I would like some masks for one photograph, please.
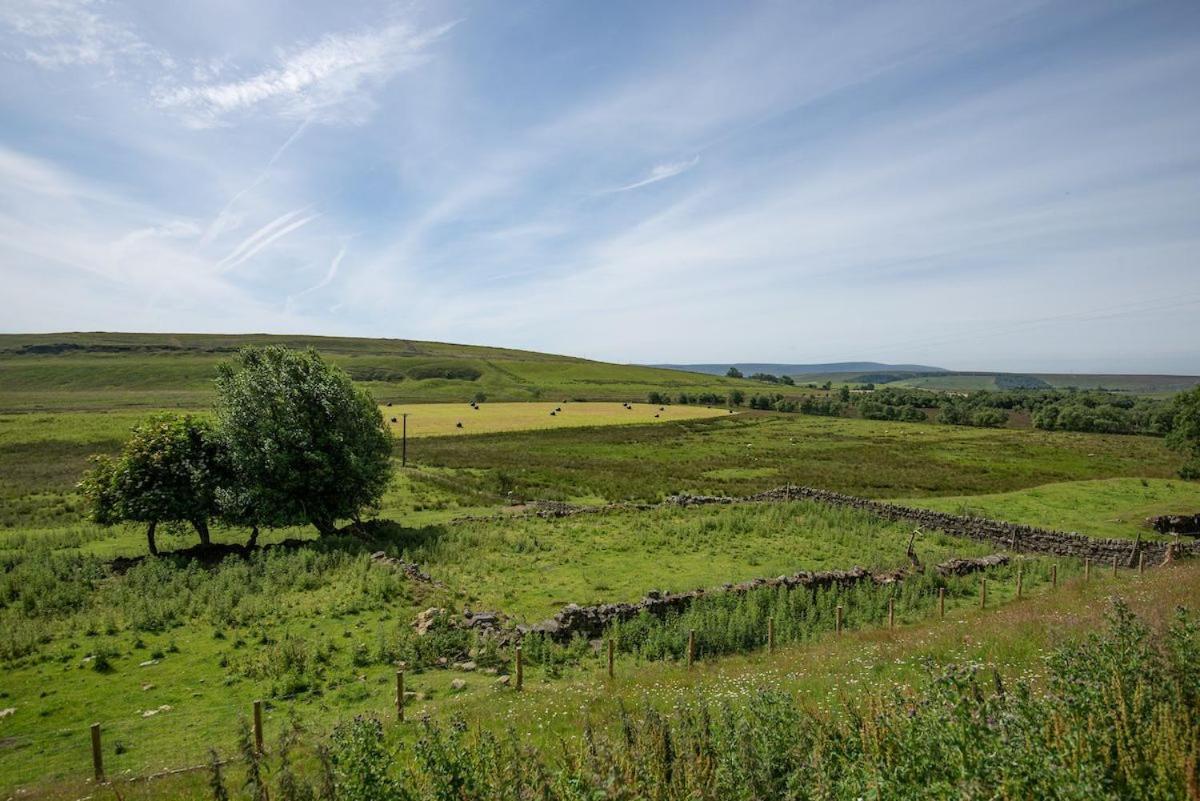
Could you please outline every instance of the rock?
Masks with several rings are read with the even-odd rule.
[[[456,669],[466,672],[471,672],[476,670],[477,666],[476,662],[472,661],[468,661],[455,664]]]
[[[443,608],[429,608],[417,615],[413,624],[417,634],[420,636],[424,636],[437,620],[447,615],[447,610]]]
[[[449,664],[449,660],[445,656],[437,658],[437,664],[441,667],[445,667]]]
[[[500,686],[508,686],[510,682],[510,676],[506,674],[504,675],[500,675],[495,681],[495,685]]]
[[[462,679],[454,679],[450,684],[451,690],[456,691],[462,691],[466,686],[466,681]]]
[[[16,711],[16,707],[11,707],[0,710],[0,720],[14,715]]]
[[[147,683],[140,686],[143,691],[148,691],[154,689],[155,685],[151,683]]]
[[[146,667],[158,664],[160,660],[154,659],[150,659],[152,660],[147,660],[139,663],[139,667]]]

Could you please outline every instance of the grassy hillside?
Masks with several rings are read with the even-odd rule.
[[[480,392],[493,401],[644,400],[649,391],[727,394],[732,388],[761,392],[759,383],[664,369],[606,363],[577,358],[506,349],[404,340],[272,335],[67,333],[30,335],[0,335],[0,412],[51,410],[103,410],[127,408],[198,408],[209,404],[216,365],[246,344],[279,344],[297,348],[313,346],[371,390],[381,402],[465,402]]]

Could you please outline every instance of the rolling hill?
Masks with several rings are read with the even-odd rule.
[[[591,400],[644,400],[649,391],[726,394],[735,387],[751,392],[762,388],[758,383],[689,372],[632,365],[619,365],[572,357],[508,349],[410,340],[253,334],[249,335],[100,333],[0,334],[0,412],[137,408],[200,408],[210,403],[216,366],[246,344],[281,344],[290,347],[313,347],[346,370],[381,402],[465,402],[480,393],[495,401],[587,399]]]

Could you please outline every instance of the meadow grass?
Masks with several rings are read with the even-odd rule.
[[[485,435],[467,438],[429,438],[409,446],[410,463],[473,471],[463,479],[478,486],[505,484],[519,496],[556,499],[579,497],[654,500],[683,491],[732,495],[750,494],[788,482],[879,498],[899,498],[1005,492],[1055,482],[1121,477],[1172,478],[1181,460],[1157,438],[1020,430],[1001,430],[766,413],[745,413],[716,419],[687,421],[652,427],[617,427]]]
[[[259,554],[248,562],[233,557],[212,568],[171,557],[148,561],[115,576],[95,556],[30,548],[8,553],[0,591],[0,701],[17,712],[0,723],[0,739],[11,744],[0,752],[0,786],[78,775],[77,741],[92,719],[100,719],[122,750],[111,753],[112,770],[139,773],[178,766],[182,753],[198,760],[204,750],[187,751],[195,739],[224,743],[232,720],[257,697],[288,706],[312,725],[386,702],[398,657],[416,668],[432,663],[434,645],[464,658],[468,642],[447,632],[431,645],[413,640],[411,620],[425,606],[498,609],[530,622],[549,616],[566,602],[631,601],[653,588],[676,590],[831,566],[897,567],[905,563],[906,530],[860,513],[800,501],[793,504],[670,509],[559,519],[507,519],[419,529],[381,528],[377,540],[345,538]],[[371,562],[366,555],[377,548],[417,560],[446,587],[411,583],[395,570]],[[982,545],[930,534],[917,543],[918,552],[929,564],[952,554],[983,553]],[[411,680],[435,708],[455,676],[433,669]],[[471,674],[470,686],[482,691],[493,679]]]
[[[1007,493],[910,499],[900,502],[945,512],[974,515],[1077,532],[1096,537],[1123,538],[1169,539],[1169,535],[1159,535],[1145,523],[1148,517],[1166,514],[1195,514],[1200,511],[1200,482],[1174,479],[1115,478],[1089,481],[1054,483]]]
[[[955,668],[979,671],[989,693],[993,670],[1008,684],[1024,680],[1036,694],[1049,689],[1048,660],[1055,649],[1081,642],[1084,635],[1102,628],[1110,597],[1120,597],[1157,632],[1171,622],[1175,607],[1193,603],[1200,588],[1200,566],[1185,564],[1140,575],[1123,573],[1117,580],[1098,573],[1086,584],[1078,575],[1052,592],[1043,584],[1018,602],[1005,595],[984,611],[969,597],[950,603],[945,621],[933,616],[905,620],[896,629],[874,626],[778,646],[774,654],[762,649],[699,662],[691,670],[679,661],[646,661],[624,653],[617,656],[616,681],[607,680],[602,659],[592,659],[562,673],[528,666],[525,693],[493,688],[494,677],[434,671],[409,679],[418,696],[408,708],[408,724],[395,724],[390,671],[362,670],[366,680],[357,684],[353,711],[332,701],[313,709],[290,700],[268,703],[265,717],[270,759],[277,758],[279,738],[300,715],[307,749],[291,751],[300,774],[315,781],[319,771],[310,746],[351,714],[372,713],[384,721],[382,748],[401,766],[411,764],[418,740],[427,734],[420,721],[426,716],[442,728],[453,719],[500,737],[513,736],[524,748],[543,748],[545,755],[564,754],[598,736],[619,733],[630,713],[638,719],[655,710],[666,717],[697,704],[727,705],[736,715],[751,708],[764,693],[782,694],[832,722],[853,723],[860,709],[888,710],[871,704],[880,697],[909,696],[928,684],[930,673],[955,675]],[[229,719],[249,705],[232,704],[165,712],[147,719],[134,717],[108,739],[124,735],[127,749],[123,754],[105,753],[118,779],[123,766],[143,768],[201,764],[206,747],[215,746],[223,757],[236,753],[236,727]],[[86,729],[51,737],[47,743],[21,742],[19,749],[58,748],[47,755],[47,771],[24,798],[69,799],[86,792],[88,764]],[[211,798],[207,773],[199,772],[117,785],[124,799]],[[151,729],[176,748],[148,757],[136,729]],[[239,786],[245,774],[240,764],[225,768],[231,789]],[[454,674],[467,680],[464,690],[451,691],[446,682]],[[0,752],[0,767],[11,757]],[[552,770],[565,764],[555,759]]]

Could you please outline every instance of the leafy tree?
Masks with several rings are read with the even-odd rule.
[[[744,393],[740,390],[735,389],[730,392],[729,399],[732,406],[741,406],[745,399]]]
[[[794,386],[795,382],[792,376],[787,375],[783,375],[779,377],[780,383],[786,385],[790,386]]]
[[[1166,438],[1167,445],[1184,454],[1187,460],[1180,472],[1182,477],[1192,479],[1200,478],[1200,387],[1195,387],[1189,391],[1178,394],[1175,398],[1172,405],[1173,418],[1170,432]]]
[[[744,377],[741,371],[735,367],[731,366],[726,373],[726,377],[740,379]]]
[[[357,519],[365,509],[377,508],[391,476],[391,436],[379,408],[368,393],[354,385],[344,371],[325,362],[315,350],[297,351],[277,346],[242,349],[235,362],[219,366],[217,415],[237,482],[221,492],[222,505],[236,520],[256,526],[277,526],[312,523],[322,535],[334,533],[337,519]]]
[[[146,523],[149,552],[158,554],[155,536],[158,523],[185,523],[194,526],[204,546],[210,543],[208,520],[219,513],[217,498],[218,488],[228,475],[228,463],[224,449],[211,424],[195,417],[165,414],[152,417],[137,425],[118,458],[98,457],[79,485],[90,509],[90,517],[102,526],[125,522]]]
[[[844,385],[839,388],[839,398],[842,403],[849,403],[851,399],[851,391],[847,385]]]

